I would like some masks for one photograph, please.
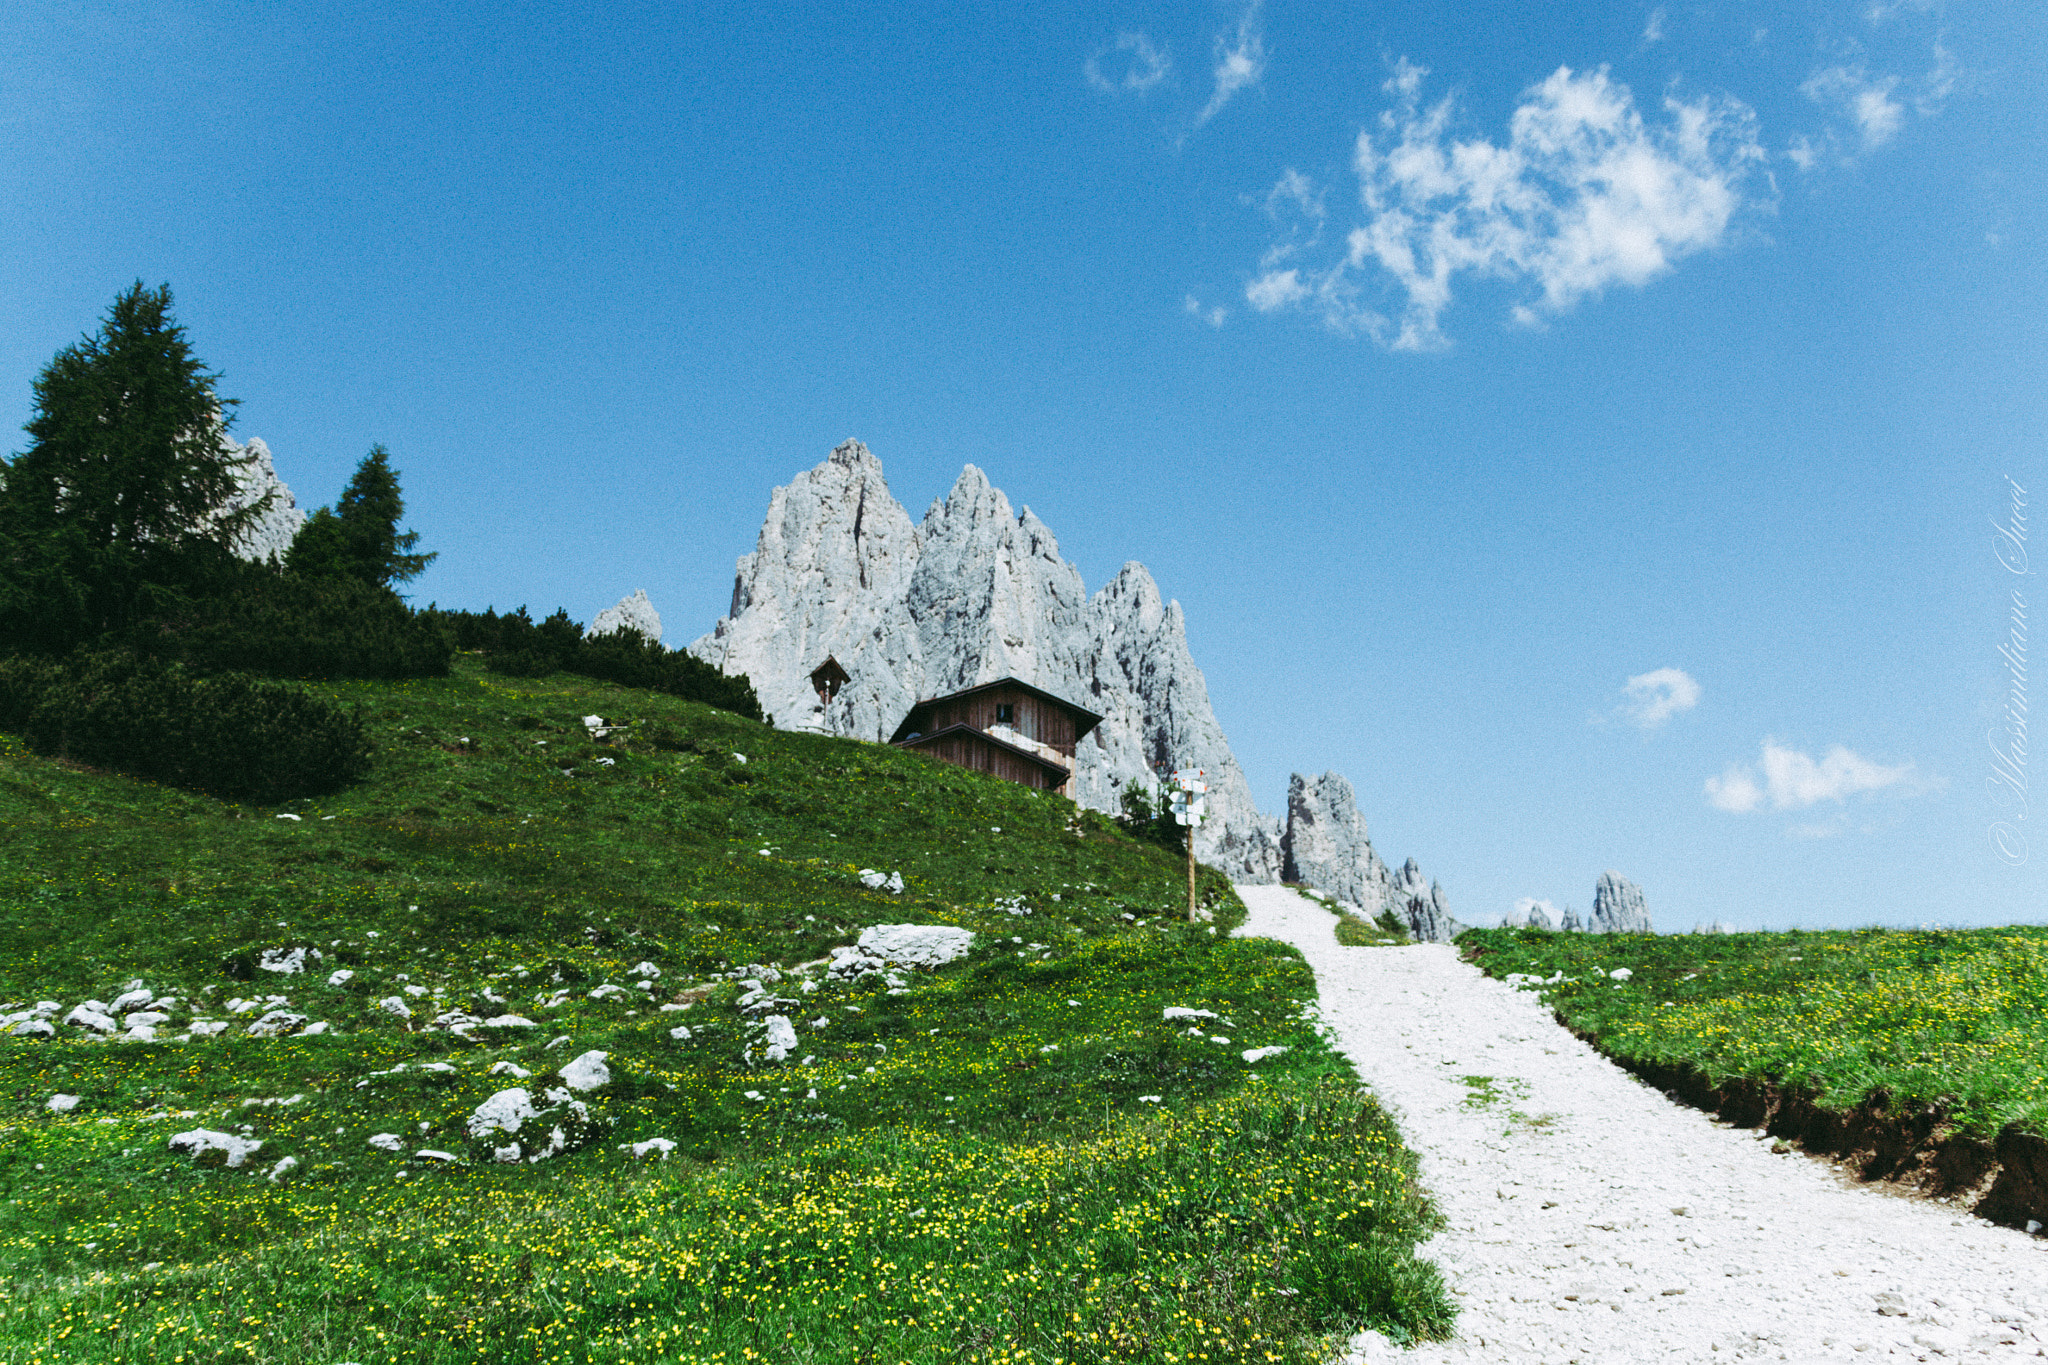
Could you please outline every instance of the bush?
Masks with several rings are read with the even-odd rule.
[[[119,653],[81,654],[61,661],[25,658],[0,659],[0,725],[21,735],[33,751],[235,800],[270,802],[333,791],[367,775],[372,751],[360,717],[292,687],[235,677],[202,679],[160,660]]]
[[[671,650],[629,628],[584,640],[563,666],[568,671],[620,685],[657,691],[713,706],[757,721],[764,718],[758,699],[746,675],[727,676],[710,664],[685,651]]]
[[[157,621],[141,643],[150,652],[181,659],[202,670],[244,671],[284,677],[393,679],[446,676],[452,649],[441,628],[424,613],[415,613],[391,590],[350,577],[284,574],[253,566],[239,573],[232,585],[199,601],[175,617]]]
[[[559,670],[628,687],[657,691],[722,709],[757,721],[765,718],[749,679],[744,675],[727,675],[685,651],[671,650],[629,628],[586,639],[582,626],[561,609],[536,625],[524,606],[500,616],[495,612],[444,611],[430,606],[423,615],[435,621],[456,649],[484,651],[487,671],[511,677],[540,677]]]

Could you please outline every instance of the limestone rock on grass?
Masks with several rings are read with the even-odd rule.
[[[603,1051],[592,1050],[579,1055],[560,1069],[560,1075],[565,1085],[576,1091],[587,1091],[604,1087],[611,1082],[611,1073],[605,1064],[609,1054]]]
[[[171,1150],[189,1152],[197,1164],[209,1164],[210,1153],[221,1153],[220,1163],[233,1169],[242,1166],[249,1156],[261,1149],[263,1141],[211,1130],[197,1129],[174,1135],[167,1141]]]

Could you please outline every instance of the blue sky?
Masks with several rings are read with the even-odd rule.
[[[1260,801],[1279,810],[1290,770],[1345,772],[1388,858],[1416,857],[1469,919],[1533,898],[1584,909],[1604,868],[1639,880],[1662,928],[2048,920],[2048,782],[2037,813],[2013,789],[2029,771],[2002,736],[2014,590],[2035,603],[2036,579],[2001,567],[1996,530],[2048,477],[2048,18],[2034,5],[1044,5],[965,17],[950,6],[600,7],[36,3],[0,15],[0,418],[18,432],[33,375],[132,279],[171,283],[189,333],[305,505],[331,500],[372,441],[390,446],[433,566],[417,590],[447,605],[566,605],[579,619],[644,586],[679,643],[719,616],[772,488],[854,435],[873,447],[914,516],[971,460],[1050,524],[1092,588],[1136,558],[1187,608],[1194,653]]]

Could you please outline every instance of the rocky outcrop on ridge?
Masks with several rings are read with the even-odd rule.
[[[1654,931],[1642,892],[1637,885],[1612,870],[1601,874],[1597,885],[1590,927],[1594,932],[1623,933],[1650,933]]]
[[[1439,883],[1425,879],[1414,859],[1409,858],[1393,878],[1396,911],[1406,920],[1411,936],[1421,942],[1449,943],[1465,927],[1451,916],[1446,898]]]
[[[646,640],[657,642],[661,639],[662,627],[660,617],[643,589],[638,589],[632,596],[624,598],[616,605],[599,612],[587,629],[586,636],[591,637],[614,633],[627,628],[635,630]]]
[[[1242,882],[1279,879],[1279,823],[1258,811],[1207,698],[1205,681],[1188,652],[1179,604],[1164,601],[1145,567],[1132,562],[1091,598],[1048,527],[1026,507],[1020,512],[971,464],[917,525],[889,492],[879,460],[859,441],[847,441],[824,462],[774,491],[755,549],[738,561],[731,609],[690,651],[729,673],[745,673],[776,725],[885,742],[915,701],[1011,675],[1104,716],[1075,756],[1074,793],[1081,805],[1114,812],[1131,784],[1152,785],[1155,763],[1206,769],[1212,818],[1197,830],[1196,855]],[[810,678],[829,657],[848,675],[828,704]]]
[[[226,509],[231,512],[250,506],[266,494],[273,494],[270,504],[244,531],[233,548],[239,558],[259,563],[282,559],[307,517],[290,489],[277,475],[270,451],[261,439],[253,438],[244,446],[222,433],[221,442],[241,461],[237,474],[238,489]]]
[[[1290,779],[1286,825],[1282,841],[1283,881],[1304,884],[1356,906],[1369,916],[1398,903],[1393,877],[1369,841],[1365,822],[1357,810],[1354,790],[1346,779],[1332,771],[1312,778],[1296,772]]]

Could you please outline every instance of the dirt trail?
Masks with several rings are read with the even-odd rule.
[[[1437,1362],[1870,1361],[1880,1358],[2015,1360],[2048,1357],[2048,1242],[1941,1206],[1845,1186],[1825,1165],[1798,1155],[1772,1155],[1769,1141],[1671,1101],[1606,1060],[1557,1024],[1536,996],[1488,979],[1446,945],[1351,949],[1336,944],[1331,913],[1284,887],[1239,886],[1250,915],[1240,934],[1274,937],[1300,948],[1318,977],[1322,1013],[1339,1046],[1396,1118],[1449,1225],[1422,1249],[1440,1266],[1462,1312],[1455,1339],[1398,1353],[1361,1338],[1352,1358]]]

